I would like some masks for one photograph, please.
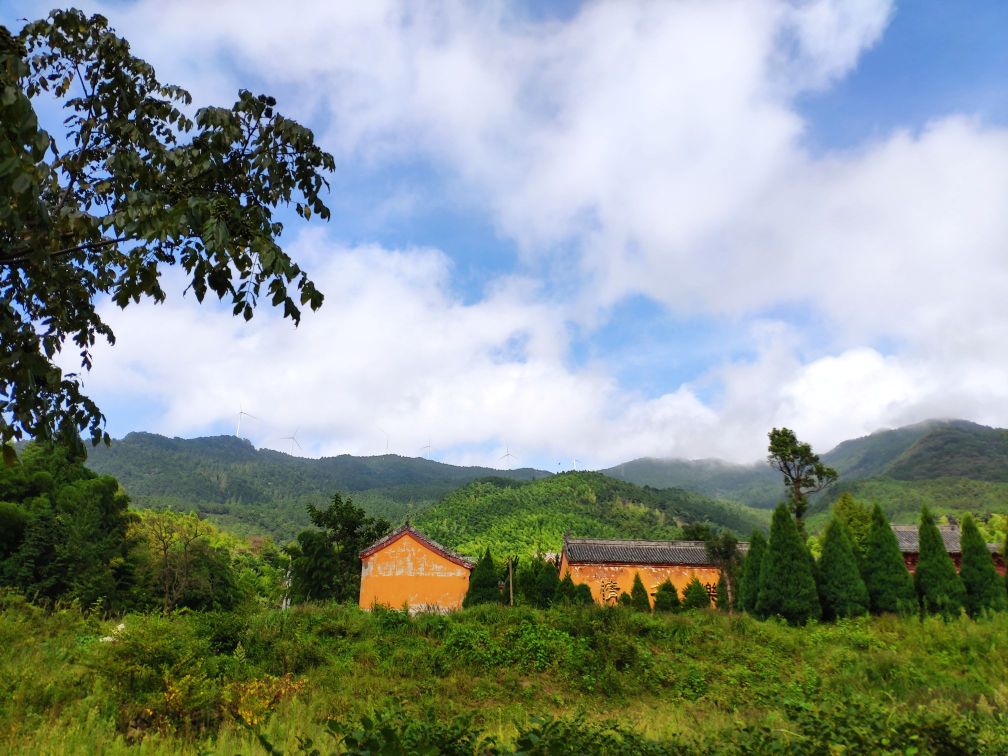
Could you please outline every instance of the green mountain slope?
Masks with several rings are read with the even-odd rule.
[[[750,506],[762,508],[773,508],[781,498],[782,487],[780,481],[780,475],[762,463],[747,465],[736,464],[716,459],[697,460],[641,458],[601,471],[606,475],[640,485],[645,485],[657,488],[680,488],[714,498],[745,503]]]
[[[592,472],[567,472],[526,484],[497,478],[470,483],[419,514],[415,519],[417,525],[436,540],[463,553],[475,556],[488,547],[497,554],[532,554],[538,550],[559,551],[564,533],[568,531],[577,536],[659,539],[681,537],[680,523],[707,521],[744,535],[767,526],[765,513],[680,490],[645,488]]]
[[[504,471],[480,467],[459,467],[429,460],[389,455],[369,457],[342,456],[318,459],[301,458],[270,450],[257,450],[247,441],[230,436],[189,439],[171,438],[149,433],[129,433],[124,439],[113,441],[110,447],[90,448],[87,466],[96,472],[115,476],[127,490],[135,506],[197,511],[231,530],[248,533],[267,533],[286,541],[308,525],[306,504],[326,502],[335,492],[350,492],[355,502],[370,512],[395,519],[425,507],[469,481],[492,474],[529,481],[549,474],[528,468]]]

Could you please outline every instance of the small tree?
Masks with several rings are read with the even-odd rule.
[[[1004,611],[1008,606],[1008,597],[1003,583],[994,566],[989,550],[971,515],[967,514],[962,520],[961,541],[961,560],[960,575],[965,591],[965,609],[972,618],[988,611]]]
[[[575,585],[574,603],[577,605],[590,606],[595,602],[588,584],[580,583]]]
[[[871,509],[864,503],[857,500],[848,492],[843,492],[833,505],[833,514],[836,519],[843,524],[860,565],[864,559],[867,546],[868,537],[871,530],[872,516]]]
[[[636,609],[640,611],[651,612],[651,605],[649,595],[641,579],[638,571],[635,575],[631,591],[631,605]]]
[[[859,571],[857,559],[843,523],[834,517],[827,526],[823,539],[822,556],[819,562],[818,588],[824,619],[831,620],[838,618],[863,615],[868,611],[868,593]]]
[[[880,506],[875,503],[871,515],[871,525],[865,545],[865,556],[861,566],[862,577],[868,592],[868,608],[874,614],[891,612],[902,613],[913,611],[917,604],[913,580],[905,565],[898,541]]]
[[[630,594],[624,591],[625,592],[621,592],[617,600],[617,605],[627,607],[633,607],[633,602],[632,598]]]
[[[755,613],[759,589],[760,572],[763,560],[767,547],[767,540],[761,531],[754,531],[750,539],[749,548],[742,565],[739,581],[739,607],[746,612]]]
[[[811,559],[786,504],[781,503],[773,514],[768,548],[761,565],[759,590],[756,611],[761,617],[780,616],[792,624],[802,624],[811,619],[820,619],[821,608],[810,563]]]
[[[655,612],[678,612],[681,607],[680,601],[677,590],[671,580],[667,579],[658,586],[655,596],[654,608]]]
[[[740,567],[741,559],[738,549],[738,542],[734,535],[726,531],[722,531],[704,541],[707,555],[711,562],[719,567],[721,574],[719,582],[719,590],[722,585],[727,597],[725,601],[718,600],[718,607],[723,610],[728,611],[733,607],[736,593],[736,584]]]
[[[569,570],[567,570],[558,585],[554,597],[554,603],[560,603],[571,604],[575,603],[576,590],[576,586],[573,581]]]
[[[469,607],[484,603],[499,603],[501,598],[498,583],[498,572],[488,547],[484,554],[476,564],[470,576],[469,586],[467,594],[463,601],[463,607]]]
[[[836,470],[823,464],[808,443],[799,442],[794,432],[787,428],[773,428],[769,434],[768,463],[783,474],[785,485],[787,489],[788,504],[798,523],[800,529],[808,503],[808,495],[821,491],[836,481],[838,476]]]
[[[718,582],[716,590],[716,607],[719,611],[726,612],[730,612],[733,607],[729,595],[728,584],[723,573]]]
[[[686,610],[690,609],[709,608],[711,603],[709,594],[707,590],[697,577],[694,577],[687,585],[683,593],[682,608]]]
[[[939,614],[946,618],[956,617],[964,607],[965,590],[945,547],[942,537],[926,505],[922,510],[919,531],[919,555],[914,577],[914,581],[922,611]]]

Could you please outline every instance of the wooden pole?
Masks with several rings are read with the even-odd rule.
[[[512,559],[509,555],[508,562],[508,571],[509,593],[509,606],[513,607],[514,603],[513,580]]]

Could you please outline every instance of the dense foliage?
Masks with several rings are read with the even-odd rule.
[[[837,480],[838,474],[836,470],[822,462],[807,442],[799,442],[793,430],[786,428],[773,428],[768,435],[769,440],[767,460],[770,466],[782,473],[788,504],[801,530],[801,524],[808,506],[809,496],[825,489]]]
[[[861,569],[868,595],[870,611],[874,613],[891,612],[907,613],[913,610],[917,602],[913,580],[906,568],[897,538],[880,508],[876,503],[872,510],[871,526],[865,546],[865,555]]]
[[[546,476],[545,472],[526,469],[499,471],[481,467],[459,467],[430,460],[389,455],[358,457],[347,455],[317,459],[297,457],[267,449],[256,450],[247,440],[226,436],[190,439],[172,439],[149,433],[130,433],[123,439],[88,450],[88,468],[120,479],[136,506],[196,512],[233,531],[245,534],[267,534],[285,543],[310,525],[306,506],[326,507],[334,491],[350,492],[356,504],[370,515],[398,522],[408,515],[412,516],[460,486],[487,475],[524,479]]]
[[[355,602],[360,595],[361,565],[360,553],[392,530],[390,524],[384,519],[370,517],[350,500],[336,492],[327,508],[322,509],[309,505],[308,514],[316,530],[303,531],[288,549],[291,559],[291,599],[297,601],[330,599],[342,602]]]
[[[767,549],[761,565],[759,588],[756,606],[756,614],[763,617],[778,616],[793,624],[801,624],[820,617],[822,612],[817,592],[812,562],[787,505],[782,502],[774,512]]]
[[[630,595],[631,599],[631,606],[638,611],[650,612],[652,607],[650,597],[641,579],[639,572],[635,573]]]
[[[682,610],[697,609],[705,609],[710,607],[711,603],[710,595],[707,590],[696,576],[689,581],[684,589],[681,604]]]
[[[742,562],[738,582],[739,588],[738,602],[739,608],[755,614],[759,590],[760,573],[767,546],[767,540],[761,531],[754,531],[749,541],[749,548]]]
[[[946,549],[941,535],[929,511],[925,507],[921,514],[919,529],[919,554],[914,575],[914,583],[922,611],[941,614],[946,617],[955,617],[964,608],[965,594],[962,582]]]
[[[658,586],[655,596],[654,612],[677,612],[681,608],[681,604],[677,589],[671,580],[667,579]]]
[[[463,607],[470,607],[485,603],[501,603],[502,595],[499,587],[498,570],[488,548],[483,555],[476,563],[470,575],[468,590],[463,602]]]
[[[104,295],[121,308],[142,299],[165,300],[159,277],[167,266],[180,266],[201,302],[208,291],[231,302],[234,314],[250,319],[262,295],[296,323],[302,306],[318,309],[324,298],[304,272],[277,243],[284,227],[274,218],[277,209],[293,204],[301,218],[330,216],[322,198],[335,160],[317,146],[311,131],[277,112],[275,99],[241,90],[232,107],[203,107],[191,116],[191,97],[183,88],[159,82],[151,65],[131,54],[128,42],[115,34],[103,16],[86,16],[78,10],[54,10],[47,18],[26,23],[16,35],[0,25],[0,159],[0,334],[4,360],[0,360],[0,439],[7,457],[9,440],[26,436],[80,445],[79,431],[86,431],[95,443],[106,437],[99,408],[81,392],[81,375],[62,371],[57,355],[67,347],[78,352],[82,368],[90,370],[94,343],[100,338],[114,344],[114,335],[95,304]],[[53,116],[54,138],[41,127],[37,113],[60,112],[66,117]]]
[[[868,592],[859,570],[859,564],[846,527],[838,518],[834,518],[827,527],[823,540],[822,553],[818,566],[818,587],[823,619],[828,620],[865,614],[868,610]]]
[[[167,616],[132,614],[107,622],[72,607],[48,614],[12,595],[0,596],[0,747],[6,753],[126,752],[140,748],[149,755],[186,752],[255,753],[255,736],[237,723],[239,717],[284,752],[298,752],[297,736],[312,738],[325,753],[352,743],[418,742],[493,738],[502,752],[599,753],[809,753],[851,752],[1002,753],[1008,748],[1004,659],[1008,652],[1008,614],[946,623],[936,619],[864,618],[802,628],[706,611],[656,615],[603,607],[534,609],[483,606],[446,616],[385,611],[370,613],[332,604],[299,606],[289,611],[190,612]]]
[[[522,484],[513,481],[485,480],[472,483],[446,496],[441,502],[417,515],[416,522],[422,530],[436,540],[462,553],[478,554],[488,547],[498,553],[531,554],[560,551],[564,533],[595,537],[670,539],[681,537],[679,522],[705,521],[745,532],[762,526],[762,519],[757,513],[678,490],[658,490],[640,487],[591,472],[569,472]]]
[[[986,543],[979,531],[973,518],[967,515],[962,522],[961,533],[961,557],[960,576],[964,589],[964,602],[966,611],[971,617],[975,617],[986,611],[1003,611],[1008,608],[1008,595],[1005,590],[1005,583],[996,570]]]

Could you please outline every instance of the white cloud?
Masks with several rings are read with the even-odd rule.
[[[119,345],[101,356],[89,387],[164,395],[167,382],[188,387],[185,401],[170,396],[162,430],[192,432],[233,412],[237,392],[275,408],[323,453],[383,449],[382,427],[414,454],[431,438],[461,460],[492,458],[486,444],[519,445],[542,458],[569,450],[601,464],[640,454],[759,456],[767,427],[788,423],[822,447],[885,425],[941,414],[1007,424],[1008,321],[1001,303],[1008,279],[1008,130],[956,116],[827,156],[808,154],[795,99],[845,77],[883,33],[894,7],[888,0],[740,0],[589,4],[568,21],[529,22],[503,3],[300,2],[295,13],[275,2],[110,4],[105,13],[165,78],[189,85],[206,100],[226,100],[247,78],[280,95],[283,108],[313,123],[337,156],[392,167],[400,160],[428,159],[449,179],[436,189],[483,209],[521,249],[524,276],[494,282],[485,298],[468,306],[451,295],[452,263],[442,251],[361,248],[319,257],[307,249],[326,245],[316,237],[300,246],[328,295],[326,308],[296,331],[266,316],[249,328],[186,302],[133,310],[115,321]],[[602,323],[610,305],[640,292],[687,318],[728,318],[751,333],[754,354],[745,360],[727,353],[703,375],[650,398],[618,384],[604,364],[571,368],[565,322]],[[536,274],[573,281],[570,302],[545,299]],[[173,360],[141,343],[152,328],[175,350]]]

